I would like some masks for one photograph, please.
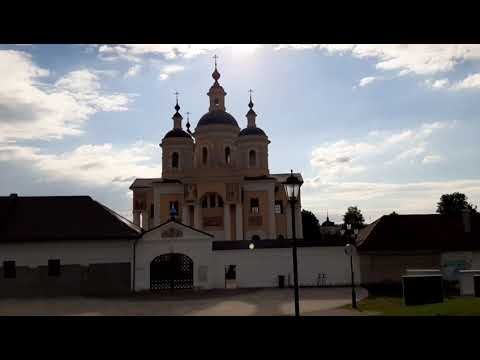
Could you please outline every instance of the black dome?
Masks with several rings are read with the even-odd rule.
[[[174,129],[170,131],[163,137],[166,138],[183,137],[187,138],[191,138],[191,137],[188,133],[181,129]]]
[[[233,125],[238,127],[238,123],[237,122],[233,116],[227,112],[219,110],[215,110],[207,113],[202,116],[197,125],[198,126],[208,125],[213,124],[222,124]]]
[[[252,135],[261,135],[266,136],[265,132],[261,129],[257,127],[248,127],[244,129],[239,133],[239,136]]]

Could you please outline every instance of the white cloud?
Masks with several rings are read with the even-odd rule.
[[[131,66],[125,74],[124,76],[125,78],[132,77],[136,76],[140,71],[142,66],[140,64],[136,64],[132,66]]]
[[[17,163],[22,162],[39,172],[38,181],[42,179],[55,180],[67,180],[83,184],[99,186],[113,186],[120,189],[126,189],[136,177],[161,177],[161,166],[151,166],[152,158],[157,154],[158,148],[153,144],[138,142],[124,148],[116,148],[109,143],[100,145],[81,145],[72,151],[58,154],[45,153],[39,148],[15,145],[0,145],[0,161],[11,161]]]
[[[122,44],[120,45],[101,45],[98,49],[99,58],[106,61],[124,60],[132,62],[141,62],[144,56],[153,55],[160,55],[167,59],[174,59],[179,57],[186,58],[193,58],[200,55],[217,50],[226,48],[230,48],[237,53],[251,53],[263,45],[257,44]]]
[[[428,154],[423,158],[422,163],[425,164],[437,163],[443,161],[444,159],[443,157],[438,155]]]
[[[166,80],[169,76],[171,74],[179,72],[184,70],[185,68],[184,66],[176,64],[170,64],[172,65],[167,65],[163,67],[159,76],[160,80]]]
[[[373,82],[378,78],[374,77],[363,77],[359,82],[358,86],[363,87],[367,86],[367,85],[372,83]]]
[[[452,71],[456,65],[467,60],[480,60],[480,45],[476,44],[364,44],[315,44],[305,45],[301,45],[283,45],[275,47],[277,50],[284,49],[302,50],[315,49],[322,49],[330,54],[350,54],[356,58],[365,59],[369,58],[376,59],[376,68],[380,70],[388,70],[397,71],[399,75],[404,75],[408,73],[413,73],[423,75]]]
[[[131,100],[128,95],[119,93],[110,94],[102,91],[100,78],[109,72],[84,69],[68,73],[53,84],[49,84],[41,81],[51,74],[48,70],[39,67],[32,62],[31,55],[22,51],[2,50],[0,54],[0,78],[2,79],[0,87],[0,143],[23,139],[59,139],[68,135],[78,135],[82,133],[83,125],[91,116],[100,111],[124,111],[128,109],[128,105]]]
[[[433,81],[429,79],[426,80],[425,83],[435,89],[448,88],[450,85],[450,83],[448,79],[446,78],[442,78],[444,79],[440,79]]]
[[[377,131],[371,131],[366,139],[357,142],[342,140],[332,143],[324,143],[313,150],[310,162],[311,166],[319,171],[322,178],[331,181],[335,179],[346,178],[350,176],[364,172],[374,164],[380,164],[390,165],[396,162],[409,160],[413,161],[417,160],[432,163],[433,157],[439,156],[428,151],[430,138],[435,131],[455,126],[456,122],[443,122],[425,123],[414,129],[401,130],[396,132]],[[427,161],[423,159],[428,156]]]
[[[477,74],[472,74],[467,77],[461,81],[457,83],[452,86],[452,89],[456,90],[473,89],[480,89],[480,73],[475,73]]]

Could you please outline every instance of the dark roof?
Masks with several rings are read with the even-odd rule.
[[[255,180],[276,180],[276,178],[265,175],[261,175],[259,176],[246,176],[245,175],[244,180],[250,181]]]
[[[284,248],[288,248],[292,247],[292,239],[264,239],[260,240],[252,240],[220,241],[212,241],[212,251],[225,250],[242,250],[249,249],[249,245],[253,242],[255,246],[255,249]],[[297,239],[297,247],[318,247],[345,246],[346,242],[342,240],[338,241],[329,241],[314,239]]]
[[[202,116],[197,125],[197,127],[199,126],[215,124],[222,124],[233,125],[238,127],[238,123],[232,115],[225,111],[219,110],[215,110],[207,113]]]
[[[260,128],[256,127],[248,127],[240,131],[239,136],[254,135],[267,136],[264,131]]]
[[[173,129],[166,133],[165,137],[164,135],[164,139],[167,138],[173,138],[178,137],[182,138],[187,138],[191,139],[191,136],[185,131],[181,129]]]
[[[463,251],[480,250],[480,215],[474,214],[470,216],[470,231],[466,233],[462,215],[449,215],[425,214],[423,215],[385,215],[360,231],[356,243],[359,251],[413,251],[417,250],[442,251]]]
[[[30,242],[68,240],[100,240],[131,239],[138,238],[142,232],[140,228],[88,196],[14,197],[0,197],[0,242]]]

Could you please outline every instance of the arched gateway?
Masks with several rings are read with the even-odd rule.
[[[176,253],[162,254],[151,261],[150,268],[150,289],[153,290],[178,289],[189,289],[193,288],[193,262],[191,258],[183,254]]]

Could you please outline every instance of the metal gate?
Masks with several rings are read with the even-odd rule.
[[[193,288],[193,262],[191,258],[185,255],[176,253],[170,253],[168,254],[164,254],[155,258],[150,265],[150,289],[153,290],[178,289],[189,289]]]

